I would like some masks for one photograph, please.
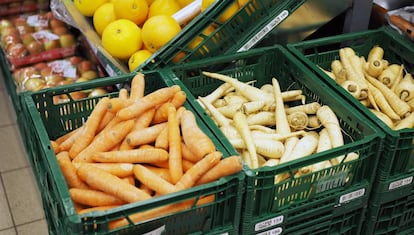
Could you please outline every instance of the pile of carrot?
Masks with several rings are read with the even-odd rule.
[[[371,48],[367,57],[359,55],[350,47],[344,47],[339,50],[339,58],[331,62],[330,70],[321,68],[327,75],[333,79],[348,92],[357,99],[382,121],[392,129],[397,130],[414,127],[414,80],[412,74],[406,71],[403,64],[391,63],[384,58],[385,51],[381,46],[377,45]]]
[[[139,73],[132,79],[130,89],[121,88],[118,97],[104,97],[99,100],[83,125],[76,129],[56,139],[51,141],[61,170],[69,188],[70,195],[79,214],[100,210],[105,210],[129,203],[145,200],[162,195],[172,193],[217,180],[222,177],[240,172],[242,168],[242,162],[239,156],[223,157],[223,153],[217,150],[213,142],[198,125],[194,113],[185,108],[186,94],[178,86],[164,87],[144,95],[145,87],[144,75]],[[213,196],[207,196],[196,201],[189,200],[171,205],[164,206],[132,215],[132,221],[137,222],[188,208],[197,204],[214,200]],[[110,223],[110,229],[129,224],[127,219],[119,219]]]
[[[224,82],[207,96],[197,98],[200,104],[212,118],[236,150],[241,154],[242,158],[250,168],[255,169],[266,166],[272,166],[308,156],[315,153],[344,145],[344,140],[338,118],[333,110],[327,105],[322,105],[316,102],[306,100],[306,97],[301,89],[282,91],[277,79],[273,78],[271,84],[266,84],[261,87],[256,87],[250,84],[242,82],[234,78],[219,73],[203,72],[204,75]],[[306,167],[297,171],[296,176],[299,176],[327,168],[345,161],[355,160],[358,156],[357,152],[346,156],[338,156],[326,161]],[[277,182],[287,178],[287,174],[276,178]]]

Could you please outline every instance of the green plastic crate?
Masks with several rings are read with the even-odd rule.
[[[353,48],[358,55],[367,57],[370,49],[375,45],[379,45],[384,48],[384,58],[392,63],[404,64],[406,70],[413,74],[414,72],[414,43],[409,41],[391,28],[387,27],[378,29],[346,34],[324,38],[305,41],[288,45],[289,50],[294,54],[327,84],[332,87],[351,105],[355,107],[364,115],[374,122],[386,135],[384,139],[384,148],[382,151],[379,162],[375,186],[375,191],[380,194],[390,192],[397,187],[410,187],[413,183],[412,179],[414,175],[414,129],[393,130],[374,115],[364,106],[333,81],[324,74],[321,70],[316,67],[318,65],[325,69],[329,68],[331,60],[338,59],[338,51],[341,47],[346,46]],[[411,180],[401,181],[401,179],[411,179]]]
[[[231,55],[227,55],[172,67],[169,75],[176,84],[184,84],[192,95],[191,99],[200,96],[206,96],[223,82],[201,75],[201,71],[209,71],[225,74],[245,82],[254,80],[257,87],[270,83],[272,77],[278,78],[282,90],[301,88],[308,102],[316,101],[330,106],[339,118],[341,126],[345,134],[345,145],[340,147],[272,167],[266,167],[254,170],[246,168],[246,190],[243,202],[241,230],[243,234],[259,233],[279,226],[294,227],[307,220],[311,220],[316,214],[315,208],[321,208],[329,204],[327,211],[334,214],[347,213],[347,206],[354,206],[362,208],[369,196],[374,176],[383,133],[372,123],[366,121],[365,117],[343,101],[341,97],[323,83],[285,49],[278,45],[271,47],[259,48]],[[292,177],[296,169],[349,153],[358,151],[361,156],[357,160],[343,163],[326,169],[296,178]],[[237,153],[208,115],[197,102],[192,102],[197,110],[216,135],[227,147],[229,151]],[[267,226],[265,222],[282,215],[288,222],[293,212],[298,216],[308,214],[304,221],[297,221],[292,224],[284,222],[277,225],[270,222]],[[281,173],[288,173],[291,177],[286,181],[274,184],[274,176]]]
[[[414,186],[411,185],[409,189],[409,193],[402,191],[407,189],[408,187],[396,189],[396,192],[380,193],[378,197],[370,199],[368,213],[364,225],[363,234],[389,235],[390,234],[403,234],[408,235],[414,233]]]
[[[103,212],[95,212],[83,215],[78,215],[70,198],[68,188],[61,172],[49,140],[54,139],[81,125],[93,108],[99,98],[89,98],[61,104],[53,104],[53,96],[61,94],[68,94],[73,91],[85,90],[98,87],[117,87],[107,96],[117,95],[117,88],[129,87],[133,74],[115,77],[62,87],[44,90],[23,96],[25,101],[24,110],[26,114],[28,126],[25,134],[30,140],[29,160],[38,184],[42,199],[50,234],[141,234],[158,231],[163,231],[168,234],[238,234],[242,197],[244,190],[244,176],[243,172],[222,178],[214,182],[194,187],[190,189],[136,203],[132,203]],[[135,213],[190,199],[196,199],[207,195],[215,195],[214,201],[201,205],[195,205],[190,209],[143,222],[136,225],[132,224],[109,232],[108,227],[109,222],[121,218],[125,218]],[[145,73],[146,93],[171,85],[173,83],[163,79],[158,72]],[[198,117],[197,121],[204,132],[211,137],[218,150],[223,152],[224,157],[230,156],[228,152]],[[191,105],[186,101],[185,107],[191,111]]]

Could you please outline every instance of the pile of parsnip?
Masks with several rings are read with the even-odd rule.
[[[384,58],[384,49],[376,44],[370,51],[367,57],[357,55],[355,51],[349,47],[344,47],[339,50],[339,59],[332,61],[330,70],[326,69],[321,69],[327,74],[371,111],[376,116],[392,129],[397,130],[414,127],[414,80],[412,75],[406,71],[403,64],[392,64]]]
[[[224,82],[207,96],[198,97],[198,101],[212,118],[236,150],[241,154],[244,161],[250,168],[254,169],[264,166],[272,166],[308,156],[315,153],[344,145],[344,140],[338,118],[329,106],[313,102],[306,103],[306,97],[302,94],[302,90],[281,91],[277,78],[272,78],[272,84],[266,84],[259,88],[231,77],[219,73],[203,72],[204,75]],[[338,156],[322,162],[304,167],[297,171],[297,176],[320,170],[338,164],[343,160],[344,156]],[[346,161],[355,159],[359,156],[355,153],[347,155]],[[277,182],[284,179],[287,175],[276,177]]]
[[[118,97],[104,97],[99,100],[84,124],[80,127],[55,140],[51,140],[59,165],[68,185],[70,195],[79,214],[105,210],[129,203],[146,200],[158,196],[172,193],[217,180],[222,177],[240,172],[242,168],[242,162],[239,156],[230,156],[223,159],[223,153],[217,149],[213,141],[205,134],[196,121],[196,117],[193,112],[185,108],[186,94],[177,85],[158,89],[144,96],[145,83],[144,74],[137,74],[132,81],[129,93],[124,87],[120,91]],[[189,200],[134,214],[129,218],[136,222],[190,208],[196,204],[214,201],[214,195],[202,197],[197,201]],[[130,224],[125,218],[109,223],[110,229]]]

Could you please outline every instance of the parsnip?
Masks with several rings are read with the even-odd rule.
[[[316,114],[316,111],[322,106],[317,102],[313,102],[305,104],[302,105],[292,106],[285,109],[286,114],[290,114],[297,111],[301,111],[307,114]]]
[[[256,149],[253,138],[252,138],[250,130],[248,126],[246,116],[241,112],[237,112],[234,116],[233,121],[234,125],[242,138],[244,141],[251,158],[251,167],[254,169],[258,168],[258,161]]]

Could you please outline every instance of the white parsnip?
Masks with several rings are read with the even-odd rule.
[[[257,113],[248,115],[247,117],[247,121],[248,125],[256,125],[271,126],[275,126],[276,122],[275,121],[275,116],[274,112],[262,111]]]
[[[231,84],[225,83],[223,83],[219,86],[213,91],[206,96],[202,97],[203,98],[205,102],[207,102],[211,104],[215,102],[215,101],[221,97],[222,97],[230,91],[228,90],[232,90],[232,88]]]
[[[307,128],[308,124],[308,116],[305,112],[301,111],[296,111],[287,115],[287,119],[290,127],[294,130],[303,130]]]
[[[256,148],[254,144],[254,141],[251,135],[250,129],[249,129],[246,117],[242,112],[237,112],[234,116],[233,121],[234,125],[242,138],[244,141],[247,149],[250,155],[251,161],[251,167],[254,169],[258,168],[258,162]]]
[[[276,133],[281,134],[286,134],[291,132],[289,124],[284,107],[284,103],[282,98],[281,95],[281,91],[278,80],[276,78],[272,78],[272,83],[274,92],[273,93],[276,106],[275,113]]]
[[[212,105],[204,100],[204,98],[200,97],[198,97],[198,99],[204,106],[206,108],[217,123],[219,127],[222,126],[226,126],[230,125],[230,120],[228,119],[223,115]]]

